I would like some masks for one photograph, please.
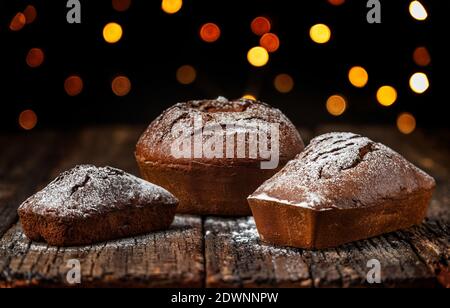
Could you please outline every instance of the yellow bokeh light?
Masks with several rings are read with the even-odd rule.
[[[400,114],[397,119],[397,126],[400,132],[404,134],[410,134],[415,131],[416,127],[416,121],[415,117],[411,114],[406,112],[401,114]]]
[[[367,85],[369,77],[367,72],[364,68],[359,66],[356,66],[351,68],[348,74],[348,77],[351,84],[356,87],[361,88]]]
[[[195,80],[197,75],[195,68],[190,65],[184,65],[177,69],[176,76],[178,82],[184,85],[192,84]]]
[[[391,86],[381,86],[377,92],[376,96],[379,103],[384,106],[389,106],[393,105],[396,101],[397,99],[397,92],[395,88]]]
[[[103,36],[106,42],[111,43],[117,43],[121,38],[123,34],[123,32],[122,28],[119,24],[115,23],[109,23],[104,27],[103,32]]]
[[[241,98],[250,100],[254,101],[257,101],[257,99],[254,95],[250,94],[246,94]]]
[[[286,74],[281,74],[277,75],[274,81],[274,86],[278,92],[279,91],[281,93],[287,93],[291,92],[294,87],[294,81],[292,77],[290,75]]]
[[[182,7],[183,5],[183,1],[181,0],[162,0],[162,2],[161,7],[163,11],[169,14],[174,14],[178,12]]]
[[[326,108],[329,113],[334,116],[339,116],[343,114],[347,108],[347,103],[344,97],[343,97],[339,95],[331,95],[333,96],[329,97],[326,103]]]
[[[417,20],[422,21],[428,18],[428,14],[425,8],[420,1],[412,1],[409,6],[409,11],[412,17]]]
[[[265,48],[261,47],[252,47],[254,48],[250,49],[247,55],[247,58],[250,64],[256,67],[261,67],[267,64],[269,60],[269,54],[267,50]]]
[[[313,26],[312,26],[310,30],[310,36],[312,40],[316,43],[321,44],[327,43],[330,40],[331,36],[331,31],[329,27],[327,25],[323,24],[317,24]]]
[[[427,75],[424,73],[416,73],[411,76],[410,81],[409,83],[412,90],[416,93],[421,94],[427,91],[429,87],[429,81]]]

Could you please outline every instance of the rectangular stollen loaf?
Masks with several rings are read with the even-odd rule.
[[[375,236],[420,224],[424,219],[435,185],[434,179],[389,148],[362,136],[350,133],[331,133],[315,138],[311,143],[297,158],[287,164],[281,171],[255,191],[248,199],[262,240],[276,245],[306,248],[322,248],[335,247],[342,244]]]

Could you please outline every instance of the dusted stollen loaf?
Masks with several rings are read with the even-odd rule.
[[[435,184],[434,179],[389,148],[362,136],[350,133],[330,133],[313,139],[308,147],[298,157],[287,164],[281,171],[258,188],[248,199],[261,237],[265,241],[279,245],[306,248],[322,248],[338,246],[345,243],[375,236],[421,223],[425,217]]]
[[[278,171],[290,160],[303,150],[304,145],[298,132],[294,126],[280,110],[271,107],[265,103],[242,99],[231,101],[220,97],[214,100],[191,101],[174,105],[153,121],[138,141],[136,149],[136,159],[144,178],[165,188],[173,193],[180,201],[178,212],[183,213],[205,215],[240,216],[251,214],[246,198],[255,189]],[[258,133],[262,131],[268,135],[267,143],[276,142],[278,160],[272,169],[262,168],[269,158],[262,156],[252,143],[247,135],[240,144],[235,137],[227,140],[227,136],[236,136],[248,133]],[[211,130],[222,129],[224,138],[220,143],[219,155],[212,157],[202,152],[211,140]],[[173,155],[173,148],[179,138],[179,132],[185,132],[184,140],[190,142],[187,155]],[[277,136],[271,135],[273,124],[278,126]],[[247,155],[242,156],[242,147]],[[249,155],[254,150],[256,155]],[[235,140],[231,144],[226,141]],[[199,148],[197,141],[201,143]]]
[[[63,173],[46,187],[29,198],[19,207],[18,212],[23,229],[28,238],[37,241],[43,240],[52,245],[61,246],[84,245],[96,242],[131,236],[168,228],[173,221],[178,201],[175,197],[164,189],[117,169],[109,167],[99,168],[89,165],[81,165]]]

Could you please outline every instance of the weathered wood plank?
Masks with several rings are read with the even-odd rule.
[[[147,235],[133,239],[105,243],[88,247],[68,248],[57,248],[37,243],[29,243],[23,235],[19,224],[14,227],[1,239],[0,256],[0,283],[6,286],[63,285],[65,281],[65,275],[69,269],[65,267],[68,259],[78,258],[82,264],[83,286],[115,286],[174,286],[199,287],[203,285],[204,268],[202,248],[203,240],[201,219],[192,217],[178,217],[171,231]],[[142,129],[141,127],[115,126],[85,128],[76,134],[58,136],[66,141],[64,146],[59,148],[61,158],[51,167],[46,167],[47,175],[39,184],[40,187],[44,186],[61,172],[80,164],[93,164],[99,166],[111,165],[137,175],[137,168],[134,158],[134,148]],[[23,182],[23,176],[17,179]]]
[[[449,286],[449,233],[450,219],[448,214],[450,210],[448,146],[436,146],[436,140],[418,131],[412,136],[403,136],[391,128],[381,127],[326,126],[318,129],[316,135],[333,131],[350,131],[360,133],[390,146],[433,175],[438,179],[438,188],[434,196],[426,222],[420,226],[371,239],[348,244],[337,248],[318,251],[268,246],[260,242],[252,219],[231,220],[214,218],[208,218],[205,223],[206,238],[205,242],[207,286],[233,287],[240,286],[273,286],[352,287],[369,286],[366,277],[369,270],[366,263],[373,258],[381,262],[382,271],[382,287],[402,287],[421,286],[432,287],[440,284]]]
[[[227,219],[223,218],[207,218],[205,222],[205,247],[207,280],[206,287],[269,287],[273,286],[284,287],[310,287],[312,282],[308,266],[304,261],[300,250],[274,247],[260,243],[253,218]]]
[[[80,260],[81,270],[81,287],[199,287],[203,285],[202,223],[200,218],[185,216],[178,216],[170,230],[148,234],[142,236],[97,244],[90,246],[62,248],[52,247],[42,243],[32,243],[25,237],[19,223],[10,229],[0,241],[0,287],[18,287],[41,286],[54,287],[69,286],[66,277],[69,270],[68,260],[75,259]]]
[[[62,144],[56,133],[40,132],[38,133],[20,134],[7,138],[2,138],[0,158],[0,237],[17,219],[17,215],[16,211],[21,202],[34,192],[36,188],[48,175],[49,171],[60,157],[60,152],[56,149]]]

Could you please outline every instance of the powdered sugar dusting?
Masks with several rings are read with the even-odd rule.
[[[434,180],[394,151],[365,137],[351,133],[330,133],[318,137],[312,140],[310,145],[275,176],[263,184],[250,198],[278,202],[283,204],[299,206],[316,210],[326,210],[336,208],[343,209],[374,205],[382,199],[395,198],[402,193],[412,193],[420,189],[429,189],[434,186]]]
[[[19,210],[29,210],[41,215],[49,215],[63,218],[84,217],[103,214],[113,211],[133,207],[139,208],[156,204],[174,204],[178,202],[174,196],[164,189],[118,169],[110,167],[99,168],[89,165],[81,165],[63,173],[46,187],[28,199],[20,206]]]

